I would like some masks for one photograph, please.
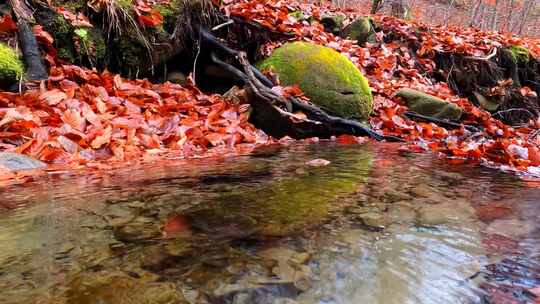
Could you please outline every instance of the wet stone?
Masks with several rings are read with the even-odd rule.
[[[3,168],[14,171],[28,170],[39,169],[46,167],[46,164],[40,161],[21,154],[15,153],[4,152],[0,152],[0,168]]]
[[[373,212],[370,212],[359,215],[359,219],[361,220],[362,224],[370,228],[378,230],[383,229],[387,226],[388,223],[386,218],[380,213]]]

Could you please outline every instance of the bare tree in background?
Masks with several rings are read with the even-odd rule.
[[[478,16],[479,10],[480,12],[480,8],[483,4],[483,2],[482,0],[478,0],[474,3],[473,8],[473,10],[472,8],[469,22],[469,26],[475,26],[476,21]]]
[[[508,5],[508,15],[506,18],[506,24],[504,29],[507,31],[511,31],[512,29],[512,18],[514,13],[514,9],[515,1],[513,0],[509,0],[510,2]]]
[[[497,25],[498,13],[499,0],[495,0],[495,1],[492,12],[490,28],[491,30],[495,30],[497,29]]]
[[[372,0],[371,12],[369,13],[374,14],[375,14],[382,8],[384,1],[385,0]]]
[[[524,28],[525,23],[526,23],[530,13],[531,9],[535,4],[535,0],[525,0],[523,7],[519,15],[519,19],[517,21],[514,25],[512,31],[515,32],[517,31],[517,34],[521,34]]]

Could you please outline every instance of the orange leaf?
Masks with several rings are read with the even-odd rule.
[[[77,130],[82,132],[84,131],[86,127],[86,123],[85,119],[81,116],[79,110],[69,109],[64,112],[64,113],[62,117],[62,121],[69,125],[73,128]]]
[[[91,147],[95,149],[97,149],[110,142],[110,140],[112,132],[112,128],[113,127],[109,126],[104,130],[103,130],[102,134],[95,137],[93,141],[91,143]]]

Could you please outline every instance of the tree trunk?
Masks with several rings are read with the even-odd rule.
[[[498,10],[498,8],[499,0],[496,0],[494,5],[493,10],[491,21],[491,27],[490,25],[491,30],[496,30],[497,28]]]
[[[530,11],[535,1],[533,0],[529,0],[524,3],[524,8],[523,6],[522,12],[520,16],[519,25],[518,29],[517,34],[521,34],[528,18]]]
[[[475,4],[472,10],[471,9],[471,14],[469,24],[471,27],[476,25],[476,22],[480,8],[482,5],[482,0],[478,0]]]
[[[514,0],[509,0],[509,2],[508,15],[506,19],[505,30],[509,32],[511,31],[511,26],[512,18],[514,7]]]

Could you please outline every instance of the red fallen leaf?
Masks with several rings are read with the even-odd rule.
[[[533,166],[540,166],[540,149],[537,147],[528,147],[528,156],[529,160]]]
[[[314,159],[310,161],[307,161],[305,164],[309,166],[316,167],[326,166],[330,164],[331,162],[327,160],[323,159]]]
[[[62,117],[62,121],[69,125],[74,129],[82,132],[84,131],[86,127],[86,123],[85,119],[81,116],[79,111],[74,109],[69,109],[64,112],[64,113]]]
[[[336,138],[336,141],[341,144],[355,144],[359,143],[358,138],[352,135],[343,134],[345,135],[341,135]]]
[[[491,203],[487,205],[482,206],[475,209],[476,214],[481,221],[486,222],[490,222],[496,219],[502,218],[511,214],[512,214],[512,208],[506,204],[498,202],[499,203]]]
[[[191,233],[191,225],[189,219],[182,215],[176,215],[167,219],[163,225],[162,230],[166,237],[170,237],[179,236],[185,235]]]
[[[63,100],[67,98],[67,95],[63,92],[58,89],[52,89],[41,94],[39,98],[43,101],[45,102],[49,105],[55,105],[59,103]]]
[[[48,46],[52,46],[54,39],[49,33],[45,31],[41,25],[34,25],[32,29],[34,34],[35,34],[37,40]]]
[[[91,143],[91,147],[95,149],[101,148],[104,145],[109,143],[111,137],[112,131],[112,127],[110,126],[109,125],[106,129],[102,130],[102,134],[95,137],[93,141]]]
[[[138,16],[138,20],[140,24],[151,27],[155,27],[159,25],[163,24],[163,16],[156,10],[152,10],[149,15],[142,15]]]
[[[7,15],[3,15],[0,19],[0,32],[2,32],[9,33],[17,30],[17,26],[15,22],[13,20],[10,14],[5,14]]]
[[[73,154],[77,153],[79,149],[79,145],[65,136],[62,135],[56,138],[57,141],[63,148],[66,152]]]
[[[68,20],[71,25],[75,27],[93,27],[93,25],[89,22],[88,18],[81,13],[76,14],[62,7],[61,7],[57,9],[58,13],[62,14],[65,19]]]

